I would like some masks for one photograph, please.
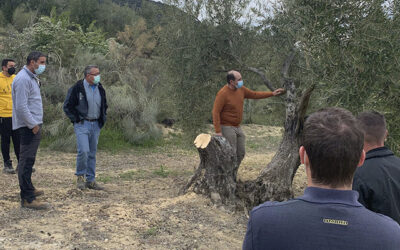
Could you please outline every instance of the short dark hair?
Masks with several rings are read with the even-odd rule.
[[[234,72],[229,71],[231,72],[228,72],[227,77],[227,82],[229,85],[230,81],[231,80],[235,81],[235,77],[233,73]]]
[[[27,59],[26,63],[28,66],[33,59],[36,63],[40,57],[46,57],[46,55],[38,51],[34,51],[30,53],[27,58]]]
[[[355,117],[347,110],[340,108],[324,108],[310,115],[305,122],[304,127],[302,142],[310,161],[311,177],[313,182],[324,185],[327,185],[333,188],[338,187],[352,183],[353,176],[359,162],[363,149],[364,135]]]
[[[84,77],[86,77],[89,73],[90,75],[90,72],[92,68],[96,68],[99,69],[99,67],[95,65],[89,65],[85,67],[84,72]]]
[[[16,62],[12,59],[3,59],[2,62],[1,66],[4,67],[6,67],[9,61],[10,62]]]
[[[359,114],[358,113],[357,119],[361,127],[364,132],[364,141],[370,144],[379,144],[384,141],[386,133],[386,123],[384,115],[378,112],[374,111],[366,111]]]

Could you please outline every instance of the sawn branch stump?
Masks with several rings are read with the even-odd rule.
[[[236,181],[235,179],[238,169],[236,161],[236,156],[229,142],[223,136],[212,136],[208,134],[201,134],[196,137],[194,143],[198,150],[200,158],[200,163],[194,174],[186,185],[181,191],[181,193],[185,193],[190,187],[193,187],[193,191],[210,197],[214,204],[219,205],[235,205],[237,200],[236,194]]]

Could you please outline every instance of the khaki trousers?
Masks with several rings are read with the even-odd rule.
[[[241,162],[243,159],[245,155],[245,136],[241,128],[240,127],[228,126],[221,126],[222,134],[229,142],[233,148],[235,155],[236,153],[237,161],[237,166],[239,167]]]

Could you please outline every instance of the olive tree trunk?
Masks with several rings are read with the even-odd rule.
[[[188,189],[192,187],[194,192],[206,195],[206,196],[210,197],[214,204],[219,205],[235,206],[237,202],[236,191],[236,177],[238,168],[235,155],[233,149],[228,141],[223,136],[213,136],[206,134],[199,134],[194,143],[198,150],[200,158],[200,163],[194,174],[186,185],[182,189],[179,193],[185,193]]]

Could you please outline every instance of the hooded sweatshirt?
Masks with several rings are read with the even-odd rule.
[[[12,86],[11,86],[13,81],[15,77],[15,74],[8,77],[2,72],[0,72],[0,117],[6,118],[7,117],[12,117]]]

